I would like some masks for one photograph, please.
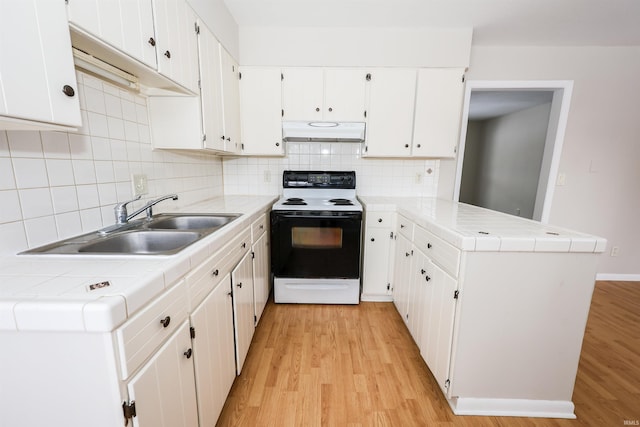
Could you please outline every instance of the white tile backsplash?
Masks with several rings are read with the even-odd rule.
[[[95,230],[114,223],[113,206],[116,202],[132,199],[131,173],[147,173],[150,192],[134,207],[139,207],[147,200],[169,193],[179,193],[180,199],[176,203],[158,205],[156,212],[173,209],[223,194],[222,161],[216,157],[195,153],[178,153],[152,150],[146,97],[120,89],[92,76],[78,72],[78,92],[83,123],[81,128],[74,132],[0,131],[0,250],[0,254],[10,254],[78,234]]]
[[[225,194],[281,194],[282,172],[287,169],[312,170],[356,170],[357,193],[363,195],[432,197],[437,195],[439,160],[375,159],[361,158],[361,143],[287,143],[287,156],[283,158],[263,158],[251,157],[223,159]]]

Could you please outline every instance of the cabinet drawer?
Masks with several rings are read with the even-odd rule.
[[[187,317],[187,308],[186,287],[184,281],[180,282],[141,311],[135,315],[120,328],[116,332],[120,358],[122,379],[128,378],[174,331]]]
[[[423,228],[416,226],[415,233],[414,244],[436,264],[453,276],[457,278],[461,251]]]
[[[411,241],[413,240],[414,230],[414,223],[402,215],[398,215],[396,223],[396,233],[401,234]]]
[[[392,225],[393,212],[379,211],[375,211],[371,212],[366,212],[366,228],[390,228]]]
[[[217,252],[196,268],[186,277],[187,289],[189,300],[188,305],[191,311],[200,304],[204,299],[231,270],[239,262],[242,257],[250,248],[251,229],[247,228],[239,234]]]
[[[259,218],[254,221],[252,225],[252,242],[255,243],[258,239],[267,229],[267,214],[262,214]]]

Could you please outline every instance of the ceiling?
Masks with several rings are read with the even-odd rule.
[[[250,26],[307,27],[393,27],[473,28],[473,45],[602,46],[640,46],[640,0],[223,0],[240,28]]]
[[[469,104],[468,120],[484,120],[493,118],[523,110],[547,103],[551,103],[553,98],[553,90],[498,90],[478,90],[472,91]]]

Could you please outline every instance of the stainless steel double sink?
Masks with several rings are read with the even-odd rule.
[[[98,231],[77,236],[23,252],[20,254],[65,254],[142,255],[168,255],[175,254],[189,245],[218,230],[238,218],[241,214],[190,214],[175,213],[154,215],[150,220],[142,219],[131,221],[125,224],[112,226]]]

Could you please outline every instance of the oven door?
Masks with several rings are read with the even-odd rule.
[[[360,277],[360,251],[362,212],[326,211],[271,211],[271,254],[272,272],[275,277],[298,278],[345,278],[356,279]]]

